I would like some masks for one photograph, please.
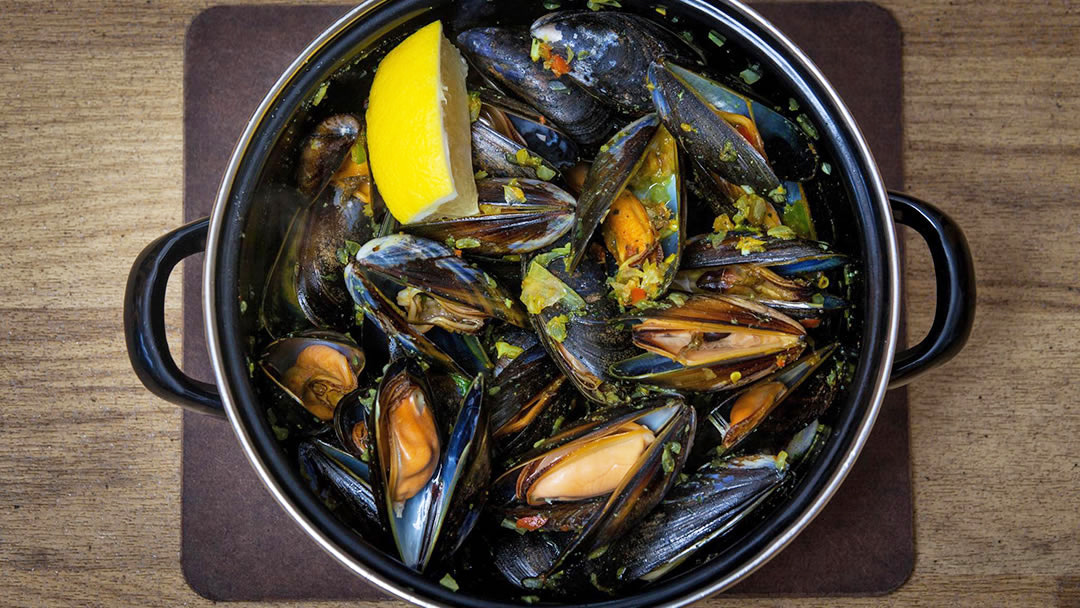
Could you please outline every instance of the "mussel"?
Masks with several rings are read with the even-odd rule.
[[[656,109],[667,128],[677,138],[684,153],[696,159],[706,171],[714,173],[735,186],[747,186],[761,196],[777,196],[781,183],[761,151],[731,122],[741,120],[741,115],[727,115],[719,113],[702,95],[668,66],[667,62],[655,62],[648,68],[648,82]]]
[[[618,378],[641,381],[682,390],[697,391],[725,390],[752,383],[798,357],[805,347],[806,328],[790,318],[753,301],[735,297],[709,294],[692,296],[680,305],[628,316],[624,320],[633,323],[633,344],[649,352],[613,364],[611,374]]]
[[[827,270],[841,266],[847,262],[847,257],[834,251],[824,242],[781,238],[747,232],[728,232],[722,239],[702,238],[689,241],[683,252],[682,269],[714,268],[737,264],[753,264],[783,275]]]
[[[370,482],[370,469],[367,464],[349,453],[321,439],[303,441],[298,447],[298,460],[301,471],[314,493],[339,517],[371,544],[381,548],[385,543],[385,534],[379,517],[378,510]]]
[[[416,236],[397,234],[370,240],[360,249],[346,270],[346,276],[361,274],[369,281],[392,296],[406,313],[406,319],[415,326],[435,325],[454,332],[477,333],[487,318],[494,318],[520,326],[526,325],[526,316],[520,305],[509,297],[489,275],[464,261],[444,244]]]
[[[695,410],[678,398],[658,398],[628,409],[611,410],[539,443],[535,454],[501,475],[491,484],[491,507],[500,510],[521,529],[533,530],[544,528],[549,517],[557,517],[564,525],[575,524],[573,539],[541,576],[553,575],[563,564],[606,545],[631,528],[660,501],[674,483],[691,448],[696,425]]]
[[[470,255],[499,256],[526,253],[543,248],[555,242],[568,232],[573,221],[576,201],[570,194],[547,182],[527,179],[484,179],[477,182],[478,197],[481,214],[459,218],[436,219],[402,226],[404,231],[440,242]]]
[[[646,73],[651,63],[663,57],[676,58],[684,62],[698,61],[701,57],[700,52],[688,45],[685,40],[656,23],[635,15],[620,12],[575,10],[551,13],[535,21],[530,28],[532,36],[547,48],[547,52],[564,60],[567,76],[596,96],[620,111],[632,114],[641,114],[652,110],[652,101],[645,85]]]
[[[566,268],[566,257],[569,252],[569,244],[565,243],[548,251],[525,258],[521,300],[525,303],[535,330],[551,357],[584,396],[595,403],[607,405],[625,402],[633,391],[628,384],[620,382],[607,371],[611,365],[634,354],[629,328],[611,321],[619,314],[618,304],[608,296],[606,267],[594,258],[586,257],[572,274]]]
[[[358,388],[358,377],[364,367],[365,359],[363,351],[347,336],[331,332],[311,331],[275,341],[268,345],[259,362],[259,366],[265,374],[287,398],[304,408],[321,421],[331,421],[336,407],[342,397]]]
[[[530,40],[527,33],[506,28],[487,27],[468,30],[458,36],[457,41],[468,58],[481,72],[523,99],[530,105],[562,128],[576,141],[588,145],[601,141],[608,134],[610,114],[602,103],[581,89],[573,81],[558,74],[559,70],[545,69],[538,59],[530,56]]]
[[[371,453],[372,483],[378,508],[402,560],[409,567],[421,572],[452,554],[471,530],[484,504],[491,468],[487,413],[483,403],[484,390],[482,375],[473,382],[460,404],[448,403],[430,388],[424,371],[415,359],[405,358],[394,362],[386,369],[370,414],[369,423],[374,448]]]
[[[719,436],[719,442],[711,438],[706,442],[716,444],[721,452],[729,452],[756,430],[767,417],[829,358],[837,347],[833,344],[810,353],[750,386],[722,400],[710,409],[707,419]]]

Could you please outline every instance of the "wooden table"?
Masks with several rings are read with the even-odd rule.
[[[174,1],[73,2],[0,1],[0,171],[7,185],[0,190],[0,462],[0,605],[208,605],[188,588],[179,567],[180,411],[146,392],[129,368],[124,346],[120,304],[129,265],[145,243],[181,223],[182,46],[185,26],[207,3]],[[979,316],[970,342],[960,358],[911,386],[917,561],[912,579],[886,598],[799,600],[711,600],[713,606],[823,605],[1080,605],[1080,380],[1080,162],[1080,8],[1064,1],[883,0],[905,32],[905,178],[912,193],[938,204],[957,218],[969,236],[979,278]],[[909,336],[914,341],[929,327],[934,286],[924,269],[908,272]],[[180,292],[168,295],[169,339],[179,345]],[[910,269],[930,268],[923,244],[908,234]]]

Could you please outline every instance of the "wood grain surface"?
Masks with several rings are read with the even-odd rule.
[[[148,0],[137,2],[26,1],[0,3],[0,291],[0,606],[181,606],[210,604],[187,587],[179,567],[180,411],[144,391],[129,367],[124,346],[120,303],[129,266],[144,245],[181,222],[182,46],[186,24],[209,3]],[[936,203],[959,220],[969,237],[979,278],[978,317],[971,341],[959,359],[915,382],[910,390],[917,557],[913,576],[900,590],[884,598],[712,599],[709,606],[991,606],[1018,605],[1080,606],[1080,380],[1080,202],[1080,5],[1057,1],[881,0],[905,29],[905,180],[913,194]],[[909,234],[909,338],[916,341],[929,325],[934,287],[925,248]],[[180,297],[177,286],[166,299],[169,339],[179,345]]]

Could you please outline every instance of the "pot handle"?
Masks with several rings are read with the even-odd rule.
[[[948,361],[960,351],[967,341],[975,319],[976,287],[972,257],[966,240],[959,226],[944,213],[932,205],[904,194],[890,191],[889,196],[895,221],[913,229],[922,236],[929,248],[935,269],[937,298],[936,310],[932,326],[924,339],[916,345],[896,354],[888,388],[896,388],[907,384],[923,373]]]
[[[185,258],[204,251],[210,218],[203,218],[176,229],[155,240],[143,250],[134,263],[128,278],[124,304],[124,324],[128,354],[133,368],[141,381],[155,395],[192,411],[224,417],[224,409],[216,386],[190,378],[178,368],[169,350],[165,331],[164,302],[168,280],[176,264]]]

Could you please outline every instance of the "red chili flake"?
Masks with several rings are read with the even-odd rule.
[[[536,515],[532,516],[524,517],[518,519],[515,523],[516,527],[526,530],[533,531],[541,528],[547,523],[548,519],[547,517],[540,515]]]
[[[630,293],[631,303],[636,304],[646,298],[647,294],[645,290],[639,287],[631,288]]]
[[[816,328],[820,326],[820,319],[803,319],[799,321],[804,327],[808,329],[812,329]]]
[[[553,54],[550,61],[551,65],[551,71],[555,76],[560,77],[570,72],[571,70],[569,63],[561,56],[557,54]]]

